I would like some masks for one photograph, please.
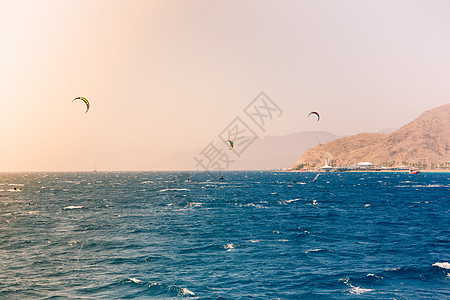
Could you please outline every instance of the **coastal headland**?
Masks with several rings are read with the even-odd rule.
[[[394,172],[406,172],[411,169],[432,172],[448,172],[450,168],[450,103],[424,112],[416,119],[390,134],[370,133],[360,133],[356,135],[338,139],[309,149],[291,167],[284,170],[301,171],[371,171]]]

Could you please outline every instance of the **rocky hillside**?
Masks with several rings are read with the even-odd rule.
[[[359,162],[370,162],[376,165],[387,166],[395,166],[407,164],[430,169],[450,160],[450,104],[446,104],[423,113],[413,121],[390,134],[368,133],[361,133],[357,135],[340,139],[318,146],[309,149],[304,154],[292,167],[297,169],[305,165],[316,166],[320,166],[324,165],[325,157],[328,156],[330,165],[339,166],[355,165]]]

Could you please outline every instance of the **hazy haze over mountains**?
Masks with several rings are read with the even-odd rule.
[[[296,161],[301,154],[311,147],[331,141],[343,137],[324,131],[311,131],[298,133],[282,136],[269,136],[256,140],[246,149],[242,153],[240,157],[234,155],[232,151],[227,152],[232,162],[228,168],[232,170],[263,170],[281,168],[286,168]],[[193,170],[198,169],[203,170],[195,164],[194,157],[200,153],[202,149],[182,152],[171,157],[163,162],[165,168],[171,170]],[[215,145],[223,151],[228,151],[228,147],[224,144],[219,144]],[[239,143],[235,142],[235,148],[240,147]]]

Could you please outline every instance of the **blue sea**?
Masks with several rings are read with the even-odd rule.
[[[0,299],[352,299],[450,299],[450,173],[424,173],[420,174],[363,172],[323,173],[312,183],[315,173],[252,172],[223,172],[224,180],[205,172],[0,173]]]

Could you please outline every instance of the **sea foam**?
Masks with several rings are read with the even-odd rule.
[[[134,278],[128,278],[128,280],[131,280],[129,281],[139,284],[143,283],[142,282],[142,281],[133,277]]]
[[[84,207],[82,206],[77,206],[71,205],[63,208],[64,210],[75,209],[80,209]]]
[[[439,262],[435,263],[431,266],[434,266],[445,269],[450,269],[450,263],[448,262]]]

